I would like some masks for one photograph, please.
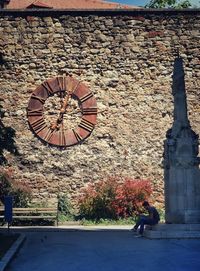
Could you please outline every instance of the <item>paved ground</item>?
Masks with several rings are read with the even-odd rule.
[[[114,230],[107,231],[100,229],[94,230],[87,230],[77,229],[75,230],[63,229],[59,231],[53,231],[45,229],[34,232],[23,230],[27,237],[22,247],[16,256],[8,266],[7,271],[123,271],[155,271],[159,270],[166,271],[200,271],[200,240],[152,240],[141,238],[136,238],[132,232],[126,229],[122,231]]]

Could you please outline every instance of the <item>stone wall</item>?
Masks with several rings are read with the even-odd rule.
[[[80,188],[91,182],[98,181],[106,176],[115,174],[135,178],[150,179],[154,188],[154,200],[162,204],[163,200],[163,170],[162,165],[163,143],[167,129],[171,128],[173,108],[173,98],[171,92],[171,77],[174,59],[178,48],[184,61],[189,116],[193,130],[200,135],[200,105],[199,101],[200,77],[200,12],[143,12],[134,12],[84,13],[77,14],[69,13],[44,13],[37,17],[22,12],[18,15],[17,13],[2,14],[0,18],[0,51],[3,55],[6,65],[0,65],[0,102],[6,112],[3,121],[4,125],[13,127],[16,132],[15,142],[20,154],[19,156],[14,156],[5,151],[4,153],[8,160],[8,165],[14,169],[16,179],[24,179],[32,189],[35,201],[55,201],[58,193],[68,193],[72,199],[78,195]],[[83,144],[73,146],[63,150],[45,145],[35,137],[29,128],[26,115],[26,109],[32,91],[45,80],[64,73],[69,73],[89,86],[96,98],[98,107],[98,122],[90,137]]]

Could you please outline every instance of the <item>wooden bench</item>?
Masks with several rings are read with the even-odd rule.
[[[56,221],[56,225],[58,225],[58,209],[56,208],[39,208],[35,207],[37,208],[13,208],[13,214],[12,216],[13,220],[36,220],[40,219],[47,220],[52,220]],[[4,207],[0,207],[0,219],[4,219]]]

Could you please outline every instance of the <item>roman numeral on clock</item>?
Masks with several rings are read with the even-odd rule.
[[[57,77],[57,81],[59,86],[60,91],[65,91],[66,90],[65,77],[66,76],[61,76],[63,77]]]
[[[94,128],[94,124],[87,120],[83,119],[82,119],[79,125],[78,124],[79,127],[84,129],[89,132],[93,132],[92,131]]]
[[[82,103],[91,98],[92,96],[93,98],[93,93],[89,92],[91,93],[88,93],[82,97],[80,99],[81,103]]]
[[[93,108],[83,108],[82,110],[82,114],[85,115],[96,115],[97,113],[97,108],[95,107]]]
[[[60,129],[59,132],[59,145],[62,145],[60,146],[66,145],[66,141],[65,136],[63,129]]]
[[[48,95],[49,96],[54,94],[54,91],[51,87],[48,82],[44,82],[42,85],[45,89]]]
[[[49,128],[48,129],[43,139],[47,141],[49,141],[53,135],[54,132],[55,131]]]
[[[42,103],[43,104],[44,104],[46,100],[43,98],[39,96],[37,96],[34,92],[31,97],[31,98],[36,99]]]
[[[43,110],[41,108],[37,109],[29,109],[28,107],[27,111],[27,115],[30,116],[42,116]]]
[[[41,119],[38,119],[35,121],[31,123],[30,124],[35,132],[38,133],[44,129],[47,128],[47,124],[45,122],[43,118],[39,118]]]
[[[77,141],[78,142],[82,141],[83,139],[73,128],[72,130]]]

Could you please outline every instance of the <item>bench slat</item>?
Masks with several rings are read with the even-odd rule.
[[[57,212],[57,209],[55,208],[13,208],[13,212]],[[0,208],[0,211],[4,211],[4,208]]]
[[[34,211],[57,211],[57,208],[13,208],[13,211],[31,211],[29,212]]]
[[[18,211],[14,210],[13,209],[13,214],[24,214],[35,213],[42,214],[42,213],[46,214],[44,213],[49,214],[53,214],[57,213],[57,209],[56,211],[39,211],[41,210],[34,211],[36,210],[32,211],[26,211],[16,210]]]
[[[55,216],[13,216],[13,219],[57,219],[57,217]]]
[[[13,214],[12,218],[16,220],[17,219],[27,219],[25,220],[37,219],[56,220],[58,226],[58,209],[56,208],[51,207],[49,208],[13,208]],[[0,211],[4,213],[4,206],[0,206]],[[0,214],[0,219],[4,219],[4,215]]]

